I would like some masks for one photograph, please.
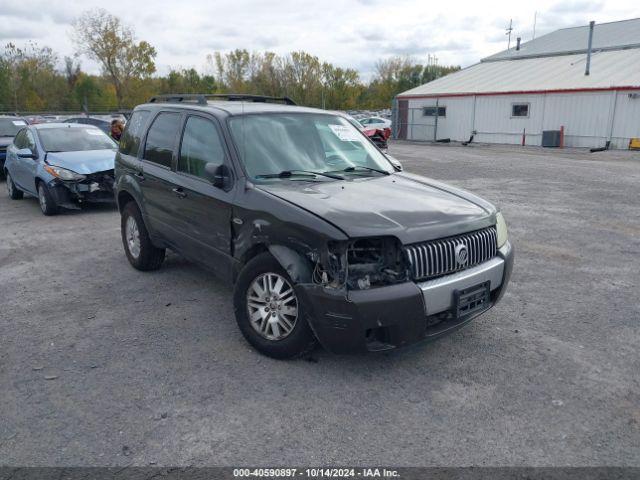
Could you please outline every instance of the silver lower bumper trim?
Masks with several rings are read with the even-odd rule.
[[[454,291],[464,289],[490,280],[490,290],[492,291],[501,286],[503,277],[504,267],[504,260],[500,257],[495,257],[475,267],[463,271],[438,278],[417,283],[417,285],[422,291],[424,298],[426,313],[428,315],[433,315],[452,308],[453,304],[453,295]]]

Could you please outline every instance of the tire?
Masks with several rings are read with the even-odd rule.
[[[40,181],[37,184],[37,189],[39,205],[42,212],[45,216],[52,216],[57,214],[59,210],[58,206],[50,193],[48,188],[44,182]]]
[[[240,273],[234,289],[234,307],[237,324],[246,340],[261,353],[271,358],[282,359],[298,358],[311,352],[315,346],[316,340],[308,322],[308,311],[302,299],[296,294],[294,285],[289,276],[276,259],[268,253],[262,253],[249,261]],[[262,290],[264,295],[257,295],[254,281],[260,287],[267,287]],[[294,306],[296,310],[295,321],[293,313]],[[271,281],[271,289],[266,285]],[[275,293],[276,297],[267,297]]]
[[[18,200],[23,198],[23,192],[16,187],[8,171],[7,170],[5,174],[6,178],[6,186],[9,197],[13,200]]]
[[[132,266],[137,269],[143,271],[150,271],[159,269],[164,261],[165,255],[165,249],[155,247],[152,243],[145,225],[140,211],[134,201],[130,201],[125,206],[122,212],[121,219],[121,236],[126,256]]]

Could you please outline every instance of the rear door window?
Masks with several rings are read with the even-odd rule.
[[[127,123],[123,134],[120,140],[119,149],[122,154],[137,156],[145,126],[150,113],[148,110],[136,110]]]

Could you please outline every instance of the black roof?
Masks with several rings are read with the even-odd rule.
[[[179,108],[187,108],[192,110],[209,111],[213,109],[231,115],[240,115],[254,113],[280,113],[284,112],[309,113],[318,113],[333,114],[324,110],[298,106],[287,97],[271,97],[254,95],[234,94],[206,95],[194,94],[173,94],[153,97],[146,103],[135,108],[169,106]]]
[[[276,103],[288,105],[297,105],[292,99],[286,96],[280,97],[249,94],[227,93],[221,94],[165,94],[152,97],[148,103],[158,103],[162,102],[169,103],[196,103],[202,105],[206,105],[209,99],[218,100],[224,99],[227,101],[245,101],[260,103]]]

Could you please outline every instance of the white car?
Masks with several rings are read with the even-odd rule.
[[[368,129],[376,128],[378,129],[391,128],[391,124],[392,124],[391,120],[386,119],[379,117],[370,117],[362,119],[358,121]]]

